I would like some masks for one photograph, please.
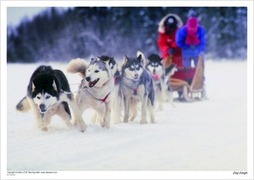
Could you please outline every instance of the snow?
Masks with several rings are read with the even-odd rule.
[[[232,175],[234,171],[248,172],[247,163],[247,61],[227,61],[215,62],[208,59],[205,70],[206,78],[207,100],[191,103],[175,102],[175,108],[164,102],[164,111],[155,111],[156,123],[143,125],[139,124],[139,118],[133,122],[117,124],[112,124],[109,130],[91,122],[92,110],[85,112],[83,117],[88,127],[86,132],[82,133],[75,129],[68,129],[63,121],[56,116],[52,120],[48,132],[43,132],[36,127],[33,112],[21,113],[16,111],[15,106],[25,94],[27,85],[31,74],[39,64],[7,64],[7,171],[57,171],[60,175],[62,171],[80,171],[84,172],[97,171],[127,172],[138,171],[164,171],[169,172],[180,171],[204,171],[208,172],[219,171],[230,171],[227,176]],[[56,63],[49,63],[55,68],[63,70],[69,81],[72,91],[77,91],[80,76],[65,73],[66,64]],[[152,178],[148,173],[141,177]],[[27,178],[32,178],[31,173]],[[113,175],[107,177],[112,179]],[[68,178],[67,175],[61,178]],[[79,178],[89,178],[83,176]],[[74,178],[73,173],[70,177]]]

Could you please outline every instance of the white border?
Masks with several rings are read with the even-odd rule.
[[[253,92],[254,94],[253,87],[253,70],[254,52],[253,54],[254,44],[253,42],[254,36],[253,17],[254,15],[253,13],[254,3],[252,0],[251,3],[248,7],[247,22],[248,27],[247,32],[247,81],[247,101],[248,105],[247,114],[248,119],[247,124],[247,133],[248,131],[247,138],[247,147],[248,166],[247,164],[248,170],[251,174],[252,180],[253,178]]]
[[[133,7],[138,6],[143,7],[141,6],[152,7],[161,7],[165,6],[166,7],[172,7],[176,6],[181,7],[235,7],[246,6],[251,7],[253,4],[252,0],[243,1],[241,0],[227,0],[229,1],[221,0],[223,1],[217,0],[212,0],[214,1],[206,0],[181,0],[175,1],[161,0],[155,1],[157,0],[104,0],[106,1],[100,0],[96,0],[74,1],[56,1],[58,0],[52,1],[48,0],[44,1],[14,1],[4,0],[0,3],[5,7],[49,7],[53,6],[58,7],[71,7],[78,6],[91,7],[95,6],[118,7],[120,6],[125,7]]]
[[[248,179],[253,178],[253,59],[253,4],[253,0],[246,1],[242,1],[237,1],[1,1],[1,72],[1,125],[1,179],[173,179],[239,179]],[[139,6],[145,6],[175,6],[182,7],[180,6],[197,7],[236,7],[243,6],[248,8],[248,60],[248,97],[248,164],[248,175],[240,176],[233,175],[233,171],[156,171],[140,171],[136,172],[132,171],[102,171],[72,172],[66,171],[55,174],[47,175],[38,174],[36,175],[28,175],[22,174],[14,177],[6,176],[7,150],[6,133],[7,135],[7,109],[6,111],[7,103],[7,89],[6,44],[7,43],[6,38],[7,7],[49,7],[53,6],[57,7],[90,6],[109,6],[113,7],[126,6],[132,7]]]

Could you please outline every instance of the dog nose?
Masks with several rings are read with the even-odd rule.
[[[138,78],[138,74],[135,74],[134,77],[137,78]]]
[[[40,104],[39,107],[42,111],[45,111],[46,106],[44,105],[46,104]]]
[[[153,74],[156,74],[155,68],[153,71]]]
[[[86,77],[86,81],[88,81],[88,82],[92,79],[89,77],[90,76]]]

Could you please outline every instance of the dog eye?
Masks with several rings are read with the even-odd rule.
[[[48,99],[52,96],[48,95],[44,98]]]
[[[36,96],[37,99],[41,99],[40,96]]]
[[[97,73],[100,71],[98,70],[93,71],[96,73]]]
[[[135,68],[132,64],[132,66],[129,66],[129,68],[131,71],[135,70]]]

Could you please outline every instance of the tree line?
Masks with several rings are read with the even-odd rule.
[[[206,54],[209,58],[218,59],[224,58],[233,59],[241,58],[246,60],[247,54],[247,7],[77,7],[64,9],[52,7],[35,16],[32,20],[23,19],[21,23],[16,27],[7,26],[7,62],[24,62],[29,63],[41,61],[68,61],[73,58],[85,58],[90,56],[105,55],[121,58],[126,54],[133,57],[139,49],[146,54],[155,53],[159,53],[156,41],[158,34],[158,24],[162,17],[169,13],[174,13],[181,17],[185,24],[189,16],[196,16],[200,20],[199,22],[206,30],[207,35],[206,37],[207,43]]]

